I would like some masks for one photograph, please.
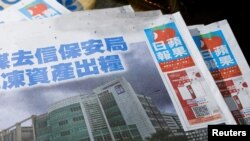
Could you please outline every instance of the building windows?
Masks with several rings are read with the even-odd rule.
[[[131,129],[131,132],[134,137],[139,136],[140,136],[140,134],[138,130],[137,129],[133,129],[132,131]]]
[[[54,141],[90,141],[90,136],[94,138],[95,141],[109,141],[113,140],[111,136],[111,131],[107,128],[108,124],[114,135],[116,141],[132,141],[130,140],[142,141],[150,131],[155,131],[153,130],[146,131],[143,120],[146,118],[153,121],[156,129],[160,129],[160,125],[163,125],[164,123],[159,111],[154,105],[150,97],[138,95],[132,91],[129,93],[126,92],[132,88],[126,86],[121,83],[112,83],[112,86],[105,86],[106,88],[99,87],[93,91],[93,94],[89,95],[82,95],[74,99],[77,101],[70,99],[68,100],[70,101],[64,100],[66,106],[63,106],[64,103],[59,103],[58,109],[56,103],[52,108],[48,114],[50,127],[49,132]],[[137,109],[145,111],[149,115],[150,119],[144,114],[139,113],[139,116],[135,113],[139,111]],[[136,106],[140,108],[131,106],[134,102]],[[44,135],[41,129],[41,139]],[[135,112],[130,112],[129,109],[134,110],[135,107]],[[135,100],[130,98],[135,98],[138,96],[138,99]],[[88,129],[86,125],[90,125]],[[134,118],[135,122],[128,122],[133,121]],[[121,98],[125,96],[127,98]],[[142,109],[142,105],[143,107],[145,110]],[[53,110],[55,107],[57,109]],[[133,97],[130,97],[131,94]],[[125,95],[129,95],[127,97]],[[134,125],[127,125],[132,124]],[[143,126],[139,125],[142,124]]]
[[[97,136],[99,137],[95,137],[94,140],[97,141],[106,141],[101,137],[103,136]]]
[[[88,138],[83,139],[77,140],[80,141],[90,141],[90,139]]]
[[[160,126],[159,125],[159,123],[155,120],[151,120],[152,123],[154,127]]]
[[[108,119],[109,123],[111,127],[115,127],[119,126],[126,125],[125,121],[124,121],[122,116],[118,116]]]
[[[116,140],[122,140],[122,137],[120,133],[118,132],[119,133],[114,133],[114,136]]]
[[[79,121],[84,120],[84,117],[82,116],[77,116],[79,117],[74,117],[73,120],[75,122]]]
[[[136,137],[138,141],[139,141],[143,140],[141,139],[139,131],[136,129],[128,130],[128,127],[126,130],[125,127],[120,127],[119,129],[121,130],[113,132],[114,136],[116,141],[129,141],[133,139],[136,139]],[[123,128],[125,129],[122,129]]]
[[[67,136],[70,135],[70,131],[65,131],[61,132],[61,134],[62,138],[63,136]]]
[[[59,124],[59,126],[62,126],[68,124],[68,120],[63,120],[65,121],[60,121]]]
[[[39,123],[38,124],[38,128],[42,129],[40,128],[46,128],[47,126],[47,121],[43,121]]]
[[[111,141],[112,140],[111,135],[107,134],[109,135],[104,135],[103,137],[105,141]]]
[[[79,106],[75,107],[73,107],[70,109],[72,113],[73,112],[81,111],[81,107]]]
[[[122,133],[122,137],[126,139],[126,138],[130,138],[131,137],[129,131],[123,131]]]

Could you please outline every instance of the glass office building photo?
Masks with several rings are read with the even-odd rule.
[[[141,141],[162,128],[167,129],[166,123],[157,109],[152,103],[149,97],[145,98],[142,95],[136,94],[130,84],[123,78],[108,83],[93,90],[93,94],[81,95],[65,99],[49,106],[48,113],[40,116],[36,116],[33,121],[35,126],[35,136],[38,141],[65,141],[69,140],[82,141],[133,141],[131,140]],[[147,108],[143,102],[142,97],[149,102]],[[157,113],[156,117],[152,114],[150,117],[150,113]],[[153,109],[146,110],[151,105]]]
[[[153,102],[151,97],[136,93],[130,83],[124,78],[120,78],[102,85],[94,89],[92,93],[70,97],[49,105],[48,112],[40,115],[34,115],[27,119],[32,121],[32,127],[21,127],[20,123],[14,126],[17,128],[13,130],[3,130],[0,134],[0,141],[145,141],[159,131],[171,132],[171,136],[187,136],[190,141],[197,141],[201,140],[198,130],[195,132],[184,132],[177,115],[169,113],[162,113]]]

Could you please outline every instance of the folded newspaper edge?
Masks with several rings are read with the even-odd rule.
[[[16,7],[20,7],[21,4],[15,4],[18,6],[13,5],[12,7],[8,8],[10,10],[6,10],[2,12],[0,12],[0,23],[6,23],[19,21],[34,20],[28,18],[24,19],[23,15],[19,13],[21,12],[16,10],[23,8],[18,8]],[[91,16],[96,15],[96,16],[105,14],[120,13],[128,13],[128,12],[132,13],[133,11],[132,7],[129,5],[125,5],[127,6],[115,7],[116,8],[99,9],[88,11],[90,10],[83,11],[79,11],[79,12],[80,13],[84,13],[86,15]],[[62,15],[73,14],[67,10],[66,11],[58,10]],[[51,5],[57,10],[57,8],[53,6],[55,5],[48,3]],[[158,12],[159,16],[161,13],[159,10]],[[73,13],[77,15],[78,11],[76,12]],[[157,12],[152,12],[156,14],[157,16]],[[155,14],[151,14],[152,16]],[[25,2],[28,3],[28,1]],[[26,3],[25,5],[27,5]]]
[[[248,104],[250,100],[248,84],[250,83],[250,77],[249,66],[233,33],[226,19],[221,21],[217,22],[204,26],[197,26],[190,30],[190,32],[196,42],[197,45],[202,54],[204,59],[207,63],[207,66],[214,77],[215,82],[217,83],[218,88],[219,88],[224,99],[232,113],[238,125],[239,124],[249,124],[249,114],[250,104]],[[207,51],[208,49],[213,60],[207,58]],[[211,41],[204,41],[208,38]],[[214,48],[212,42],[214,42]]]
[[[69,13],[71,12],[55,0],[31,0],[24,0],[26,1],[21,1],[7,8],[3,11],[0,12],[0,23],[4,23],[14,21],[29,20],[46,18],[51,17],[55,17],[64,14]]]
[[[215,83],[210,73],[206,67],[206,65],[204,61],[200,61],[203,60],[203,59],[199,52],[199,51],[196,47],[196,45],[192,39],[192,37],[189,32],[182,17],[178,11],[177,13],[173,14],[173,19],[176,23],[177,28],[179,29],[180,33],[182,36],[184,41],[187,45],[190,52],[191,56],[196,56],[192,58],[194,59],[196,64],[200,69],[206,80],[208,85],[206,86],[210,87],[210,90],[212,90],[212,95],[216,102],[218,104],[222,111],[226,120],[225,123],[228,124],[236,124],[236,123],[226,104],[223,100],[223,98],[220,94],[220,92]],[[184,125],[184,130],[186,130],[186,131],[204,127],[207,127],[207,124],[202,124],[198,126],[200,127],[195,126],[191,127],[186,123],[188,123],[184,117],[186,117],[184,113],[182,108],[176,98],[174,90],[169,85],[169,80],[166,80],[166,78],[162,73],[162,77],[167,86],[168,90],[172,90],[170,94],[171,98],[183,125]],[[211,124],[220,124],[215,122]],[[152,49],[151,52],[153,53]],[[158,70],[160,70],[159,67]]]

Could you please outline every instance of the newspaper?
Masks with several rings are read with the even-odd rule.
[[[180,27],[186,27],[179,14],[160,16],[145,17],[130,13],[125,14],[128,18],[116,18],[112,20],[107,15],[97,18],[90,15],[86,21],[83,11],[83,17],[79,18],[80,13],[74,13],[53,19],[45,19],[37,21],[27,22],[21,22],[17,25],[11,24],[3,24],[0,28],[0,34],[5,34],[0,43],[4,46],[8,46],[8,48],[2,48],[0,53],[6,60],[1,61],[1,97],[2,103],[8,103],[1,107],[0,112],[4,113],[0,120],[0,124],[3,129],[23,119],[32,115],[38,115],[31,118],[35,121],[41,118],[40,114],[48,112],[49,116],[64,106],[71,106],[66,103],[81,103],[80,106],[84,114],[83,118],[87,125],[89,137],[93,139],[91,115],[86,109],[88,104],[83,102],[79,102],[81,99],[86,102],[93,98],[93,102],[101,100],[101,95],[110,96],[110,92],[115,99],[126,124],[136,125],[141,136],[144,139],[157,131],[157,128],[165,128],[164,125],[151,122],[149,116],[155,116],[146,112],[149,111],[154,113],[158,113],[166,111],[165,106],[170,105],[168,94],[169,94],[180,117],[185,130],[190,130],[205,127],[209,124],[215,124],[224,123],[233,124],[234,122],[230,112],[225,105],[222,96],[217,93],[218,89],[215,84],[208,70],[201,70],[204,64],[196,61],[201,57],[198,53],[194,59],[196,66],[188,69],[189,77],[192,77],[192,82],[184,83],[183,86],[178,85],[177,89],[183,94],[183,97],[188,99],[186,107],[182,105],[173,89],[176,89],[175,85],[167,80],[167,76],[169,72],[162,73],[153,53],[151,47],[148,51],[147,45],[151,45],[150,30],[155,29],[161,29],[158,25],[176,25],[175,30],[180,32],[177,37],[182,39],[182,44],[185,44],[186,50],[193,54],[196,50],[190,49],[190,46],[195,46],[192,40],[188,41],[191,35]],[[114,137],[111,128],[118,126],[108,122],[110,117],[107,113],[103,113],[99,111],[105,123],[106,128],[110,133],[110,138]],[[152,99],[156,105],[153,111],[151,106],[144,105],[137,102],[143,101],[151,103],[149,99]],[[201,88],[207,89],[202,93],[192,93],[191,89],[201,92]],[[11,97],[15,97],[13,105],[6,101]],[[185,108],[193,108],[193,111],[186,112]],[[185,95],[185,91],[184,84],[190,94]],[[157,122],[164,119],[160,117],[155,117]],[[155,92],[159,93],[159,97],[151,94]],[[98,106],[103,112],[103,104]],[[196,116],[190,120],[189,114]],[[174,81],[177,77],[169,79]],[[16,102],[20,97],[22,101]],[[145,34],[143,29],[148,29]],[[17,111],[18,107],[24,108]],[[18,114],[18,117],[11,114]],[[103,21],[100,25],[98,21]],[[150,43],[146,43],[149,38]],[[104,87],[96,88],[100,85]],[[78,97],[82,93],[83,97]],[[31,101],[30,97],[35,97]],[[153,56],[151,59],[150,51]],[[150,75],[151,72],[156,75]],[[14,111],[9,113],[10,109]],[[129,92],[124,95],[125,91]],[[30,106],[35,108],[29,109]],[[163,84],[167,86],[167,90]],[[45,108],[49,105],[49,109]],[[7,118],[9,122],[5,122]],[[193,71],[198,72],[194,74]],[[193,107],[189,106],[190,103]]]
[[[0,100],[2,104],[0,108],[1,115],[0,120],[1,136],[9,137],[13,128],[30,127],[35,136],[31,137],[37,140],[48,140],[51,136],[55,140],[62,140],[66,138],[69,140],[78,139],[95,141],[105,137],[108,141],[121,139],[124,140],[134,139],[141,140],[149,137],[159,129],[163,129],[167,128],[163,118],[159,113],[168,111],[165,107],[169,107],[169,98],[160,76],[148,49],[143,31],[144,27],[149,27],[153,23],[157,24],[157,22],[164,23],[166,19],[160,17],[144,18],[142,27],[138,26],[132,27],[136,21],[133,19],[116,20],[116,24],[120,21],[119,26],[110,26],[113,21],[104,21],[108,18],[104,16],[99,17],[98,21],[102,21],[102,24],[97,23],[95,17],[84,20],[74,17],[80,13],[72,13],[71,16],[67,15],[52,19],[46,19],[33,21],[21,22],[15,26],[13,23],[0,25],[0,34],[6,36],[0,40],[4,45],[8,45],[8,49],[4,48],[0,51],[1,59],[7,57],[8,62],[1,60],[1,90]],[[122,132],[134,133],[123,136],[117,136],[117,133],[124,133]],[[23,52],[24,61],[18,59]],[[152,117],[156,119],[154,122],[151,121]],[[62,131],[62,136],[57,134]],[[128,27],[120,26],[126,24]],[[6,41],[12,39],[13,42]]]
[[[207,66],[211,73],[224,99],[232,113],[235,119],[238,124],[250,124],[250,91],[248,86],[250,82],[250,75],[249,66],[239,46],[229,25],[227,21],[225,20],[218,22],[214,23],[201,27],[197,27],[191,30],[191,33],[205,61]]]
[[[79,0],[56,0],[59,2],[64,6],[71,11],[79,11],[81,10],[86,9],[86,5],[80,3]],[[95,2],[95,0],[82,0],[87,2],[85,3],[90,3],[88,4],[93,5]],[[93,7],[92,5],[91,7]]]
[[[91,9],[95,6],[96,0],[48,0],[51,1],[56,1],[60,2],[60,4],[64,5],[66,8],[72,11],[77,11],[82,10]],[[0,11],[3,10],[4,10],[10,6],[11,6],[19,2],[27,1],[25,0],[0,0]]]
[[[21,1],[15,4],[10,7],[5,9],[4,11],[0,12],[0,23],[3,23],[15,21],[19,21],[30,20],[47,18],[51,17],[55,17],[63,14],[70,13],[70,11],[68,10],[56,1],[54,0],[24,0],[26,1]]]
[[[21,5],[21,3],[17,3],[19,4],[14,5],[10,8],[9,8],[4,11],[0,13],[0,23],[5,23],[17,21],[30,20],[36,19],[34,18],[30,19],[26,17],[19,11],[17,10],[22,8],[24,7],[19,5]],[[125,6],[119,7],[114,8],[100,9],[99,9],[88,11],[82,11],[78,13],[83,13],[87,16],[86,18],[90,16],[96,15],[97,16],[108,14],[117,13],[117,14],[119,13],[123,14],[122,13],[134,12],[131,6],[129,5]],[[66,14],[70,13],[69,11],[62,7],[62,8],[60,11],[61,14]],[[149,16],[152,15],[152,16],[157,14],[157,15],[159,14],[160,15],[161,14],[159,10],[158,13],[154,12],[156,14],[149,14]],[[54,17],[52,14],[51,17]],[[27,5],[29,4],[24,4]],[[26,2],[28,2],[27,0]],[[50,5],[52,5],[51,3]],[[56,10],[56,7],[55,8]]]
[[[170,95],[181,120],[184,130],[190,130],[208,126],[207,125],[207,122],[214,123],[212,124],[220,123],[223,117],[229,119],[225,122],[228,124],[234,124],[236,123],[229,111],[222,97],[218,88],[217,88],[211,75],[206,67],[206,65],[201,56],[198,49],[197,49],[183,20],[179,14],[175,14],[175,18],[176,22],[152,28],[145,31],[148,37],[151,48],[152,55],[154,56],[162,75],[165,84],[170,91]],[[217,103],[221,108],[220,110],[217,105]]]
[[[86,10],[93,9],[95,7],[96,1],[97,0],[56,0],[64,6],[71,11],[77,11]]]
[[[19,0],[0,0],[0,11],[1,11],[10,6],[19,2],[21,1]]]

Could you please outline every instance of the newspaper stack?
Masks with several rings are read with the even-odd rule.
[[[96,0],[49,0],[52,1],[56,1],[58,2],[67,8],[68,10],[73,11],[79,11],[84,9],[85,10],[91,9],[95,6]],[[0,11],[1,11],[12,5],[14,5],[21,2],[26,1],[27,0],[0,0]],[[44,0],[37,0],[37,2],[41,2]]]
[[[206,25],[187,26],[179,12],[167,15],[162,15],[161,11],[136,12],[129,6],[97,10],[76,12],[72,13],[56,1],[44,0],[28,0],[19,2],[7,8],[0,13],[0,45],[0,132],[0,141],[12,140],[39,141],[69,140],[86,141],[114,141],[118,140],[135,141],[146,141],[161,132],[172,137],[180,138],[168,123],[169,117],[169,112],[176,112],[185,131],[189,131],[204,128],[212,124],[250,124],[250,94],[248,85],[250,81],[250,73],[248,64],[226,20]],[[27,134],[22,133],[23,129]]]

